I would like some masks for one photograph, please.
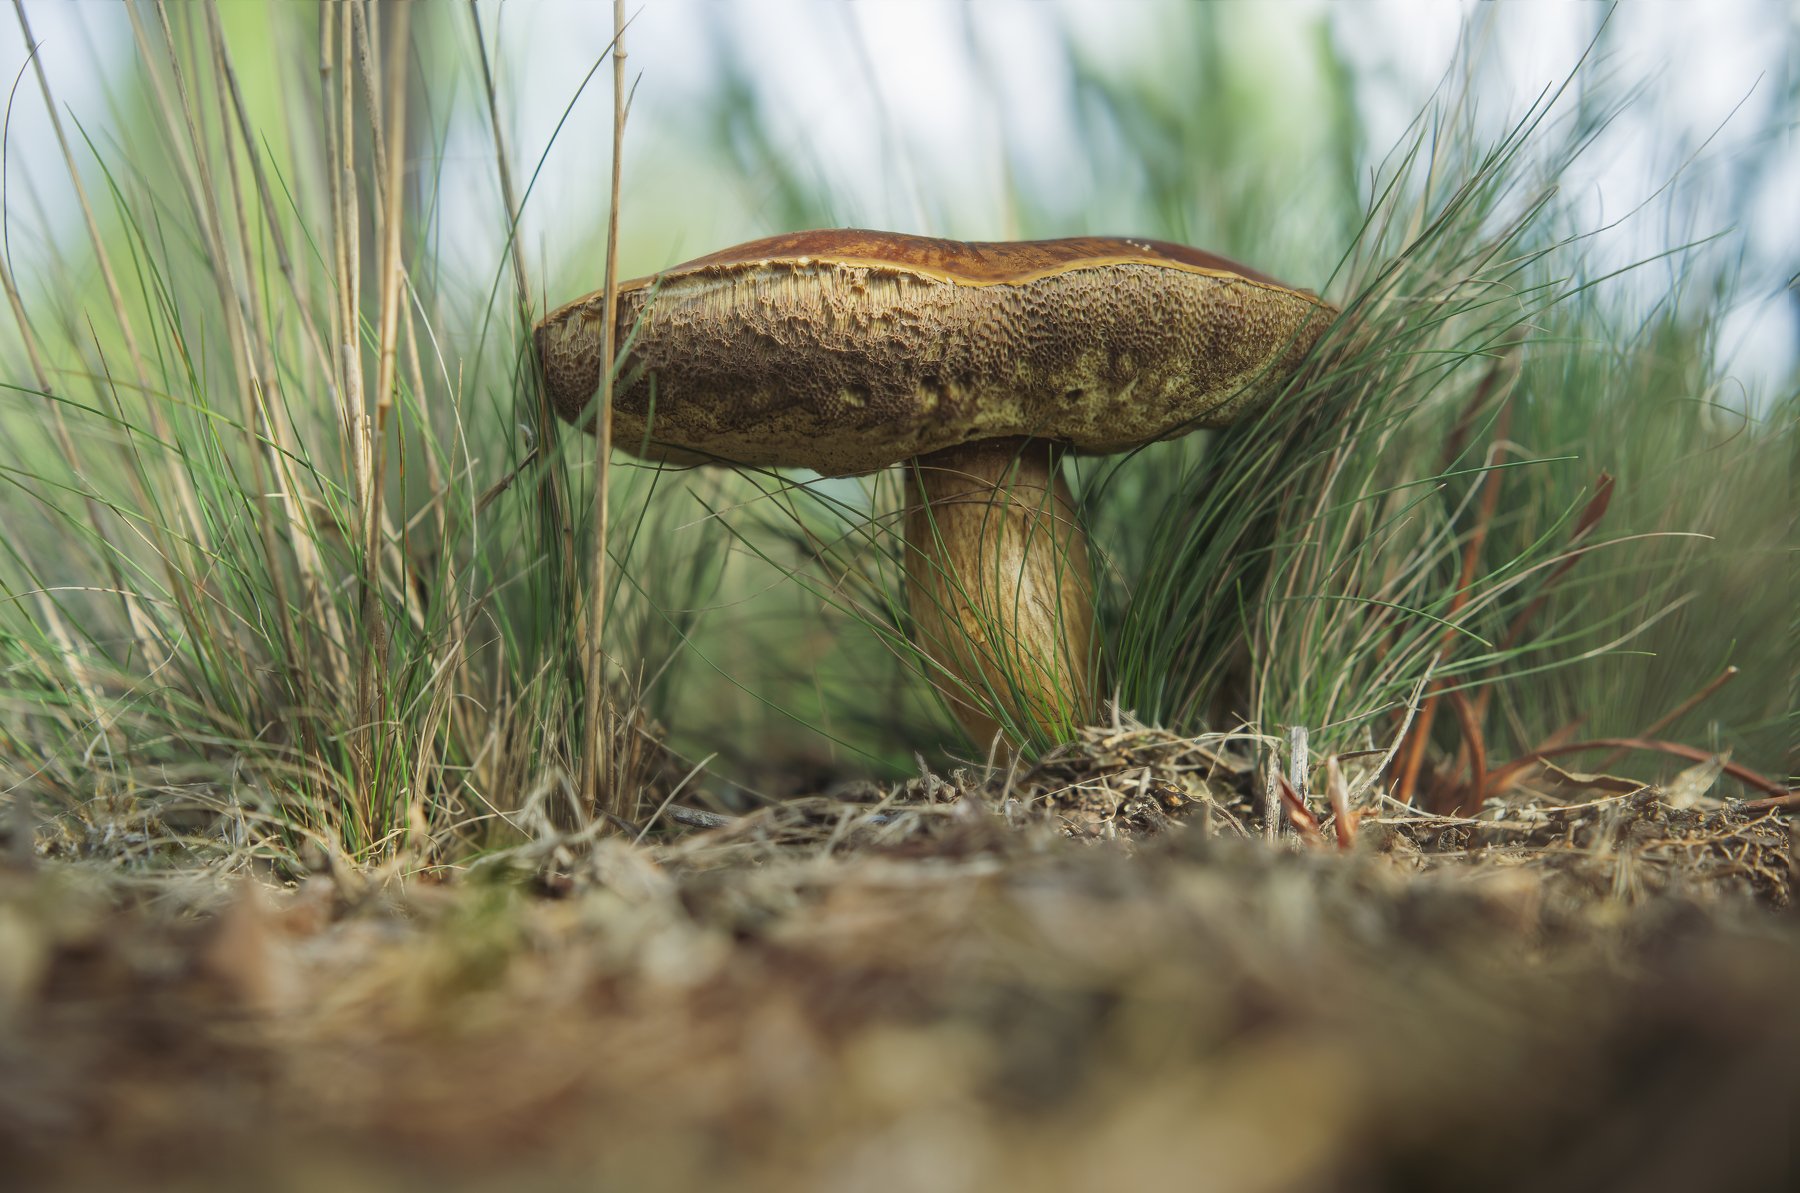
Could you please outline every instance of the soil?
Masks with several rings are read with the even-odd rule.
[[[859,785],[645,841],[555,833],[439,877],[338,871],[288,883],[207,872],[151,873],[15,853],[0,878],[0,1184],[18,1188],[983,1190],[1040,1189],[1769,1189],[1794,1187],[1794,1097],[1800,1089],[1800,933],[1791,820],[1688,789],[1571,787],[1568,776],[1534,775],[1470,818],[1426,817],[1348,779],[1339,818],[1312,792],[1269,834],[1255,770],[1227,748],[1115,728],[1021,774],[926,774],[898,786]]]

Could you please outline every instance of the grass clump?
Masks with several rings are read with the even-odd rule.
[[[1780,391],[1721,404],[1730,388],[1718,350],[1728,263],[1704,235],[1630,268],[1601,270],[1592,246],[1608,230],[1582,218],[1563,185],[1642,97],[1606,81],[1604,61],[1588,60],[1496,133],[1474,100],[1475,66],[1465,58],[1362,187],[1318,157],[1284,171],[1257,137],[1220,134],[1195,153],[1196,129],[1258,128],[1256,108],[1210,119],[1228,101],[1196,83],[1186,119],[1168,96],[1147,100],[1141,74],[1110,73],[1072,47],[1086,120],[1142,232],[1206,243],[1320,288],[1344,311],[1290,389],[1259,420],[1110,460],[1067,462],[1096,544],[1105,690],[1124,711],[1184,733],[1248,727],[1291,764],[1296,730],[1305,734],[1302,770],[1333,754],[1383,749],[1412,721],[1393,768],[1404,798],[1473,811],[1489,793],[1487,770],[1541,749],[1637,738],[1647,726],[1733,755],[1778,790],[1790,725],[1787,651],[1771,651],[1783,588],[1774,575],[1785,525],[1764,496],[1784,473],[1797,409]],[[860,483],[771,478],[734,522],[774,571],[798,580],[857,652],[839,688],[821,667],[768,684],[801,724],[829,723],[833,744],[900,761],[923,733],[956,734],[912,702],[910,714],[858,724],[856,686],[886,654],[888,674],[945,687],[941,672],[909,644],[901,587],[903,485],[883,475]],[[805,168],[735,139],[732,150],[784,197],[798,192]],[[1591,752],[1635,779],[1667,777],[1672,762],[1653,745]],[[1024,192],[1010,209],[1024,235],[1067,233],[1068,223]],[[1308,226],[1345,226],[1350,242],[1296,249],[1283,233],[1298,202]],[[1173,21],[1171,36],[1192,35],[1200,61],[1219,33],[1210,17]],[[1667,274],[1671,285],[1647,307],[1632,288],[1643,273]],[[1057,744],[1036,725],[1009,726],[1037,754]],[[1665,192],[1675,208],[1703,181],[1679,172]],[[1729,666],[1734,678],[1697,705],[1683,703]],[[1338,94],[1331,110],[1353,123],[1354,96]],[[1335,58],[1326,83],[1348,86]]]
[[[364,6],[262,9],[235,40],[215,7],[128,9],[139,65],[112,97],[119,140],[70,139],[68,167],[92,213],[81,259],[102,274],[105,298],[90,302],[84,267],[52,257],[65,285],[18,298],[15,345],[32,367],[3,407],[8,538],[0,571],[0,629],[9,747],[1,761],[16,808],[59,816],[67,848],[83,852],[118,824],[160,825],[168,849],[294,864],[303,856],[427,866],[509,837],[506,820],[534,798],[572,802],[585,757],[576,564],[587,521],[570,496],[581,474],[552,425],[531,419],[537,391],[525,341],[530,309],[468,292],[435,263],[442,175],[407,170],[414,152],[441,163],[446,111],[417,111],[415,55],[435,41],[471,54],[480,32],[467,13],[372,16]],[[662,579],[703,584],[703,563],[617,570],[607,593],[611,635],[644,648],[606,673],[612,790],[641,792],[662,763],[653,695],[688,614],[669,613],[653,588]],[[619,483],[613,550],[628,562],[637,544],[665,532],[649,473]],[[298,65],[251,91],[234,56],[262,36],[318,48],[317,72]],[[497,260],[494,290],[509,267],[517,300],[530,301],[521,256]]]

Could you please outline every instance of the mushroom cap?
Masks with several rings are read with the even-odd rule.
[[[983,439],[1028,435],[1093,453],[1115,452],[1203,427],[1221,427],[1259,409],[1281,388],[1336,312],[1322,300],[1207,252],[1163,241],[1106,237],[1018,242],[964,242],[854,229],[795,232],[729,248],[618,287],[617,340],[629,353],[614,396],[613,442],[658,461],[809,468],[831,476],[861,474],[928,452]],[[604,291],[596,291],[549,314],[534,331],[550,399],[562,417],[578,423],[599,385]]]

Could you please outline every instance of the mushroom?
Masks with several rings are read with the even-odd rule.
[[[1096,705],[1091,577],[1086,538],[1057,465],[1057,452],[1113,453],[1204,427],[1222,427],[1260,409],[1280,390],[1336,312],[1318,298],[1197,248],[1152,240],[1096,237],[1005,243],[963,242],[847,228],[786,234],[736,246],[618,287],[617,334],[629,355],[614,397],[614,443],[665,462],[808,468],[828,476],[859,475],[903,462],[908,466],[905,568],[915,642],[943,673],[938,685],[972,738],[986,743],[1002,728],[991,712],[1056,737],[1095,717]],[[548,395],[561,416],[577,422],[599,386],[604,298],[598,290],[549,314],[534,331]]]

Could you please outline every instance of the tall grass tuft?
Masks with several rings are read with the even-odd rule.
[[[1155,513],[1146,551],[1121,559],[1109,634],[1120,703],[1175,727],[1240,724],[1270,735],[1306,730],[1314,756],[1384,747],[1418,713],[1391,775],[1401,796],[1471,809],[1483,795],[1487,761],[1581,738],[1630,736],[1733,661],[1746,669],[1703,744],[1776,766],[1781,666],[1751,639],[1777,624],[1776,591],[1744,580],[1772,574],[1780,528],[1760,498],[1792,429],[1792,399],[1762,410],[1722,408],[1714,332],[1720,299],[1673,290],[1636,335],[1623,327],[1612,276],[1594,276],[1561,182],[1634,97],[1606,100],[1587,62],[1495,139],[1484,139],[1462,69],[1374,174],[1361,228],[1328,286],[1345,310],[1306,377],[1261,421],[1225,432],[1180,466],[1152,469],[1121,504]],[[1094,499],[1102,508],[1130,462],[1100,473]],[[1698,245],[1670,245],[1669,255],[1693,269]],[[1655,778],[1656,758],[1635,757],[1626,770]]]
[[[116,853],[150,864],[174,851],[297,864],[435,863],[532,831],[580,803],[584,701],[576,586],[591,470],[545,420],[527,342],[533,287],[511,232],[527,199],[513,184],[510,145],[492,145],[507,251],[486,294],[462,288],[438,266],[442,149],[450,113],[417,69],[422,47],[486,65],[486,44],[471,11],[400,4],[230,9],[210,4],[128,6],[138,68],[111,95],[118,140],[97,143],[71,118],[64,148],[88,233],[80,255],[33,282],[5,276],[28,376],[8,386],[0,415],[6,532],[0,556],[0,775],[17,808],[34,811],[59,850]],[[607,651],[606,792],[652,791],[665,756],[654,714],[705,569],[630,566],[675,506],[653,499],[658,476],[640,471],[615,481]],[[272,43],[315,52],[274,58],[277,76],[251,79],[238,55]],[[498,138],[500,99],[487,83],[451,93],[489,107]],[[58,102],[40,73],[41,100],[56,114]]]

